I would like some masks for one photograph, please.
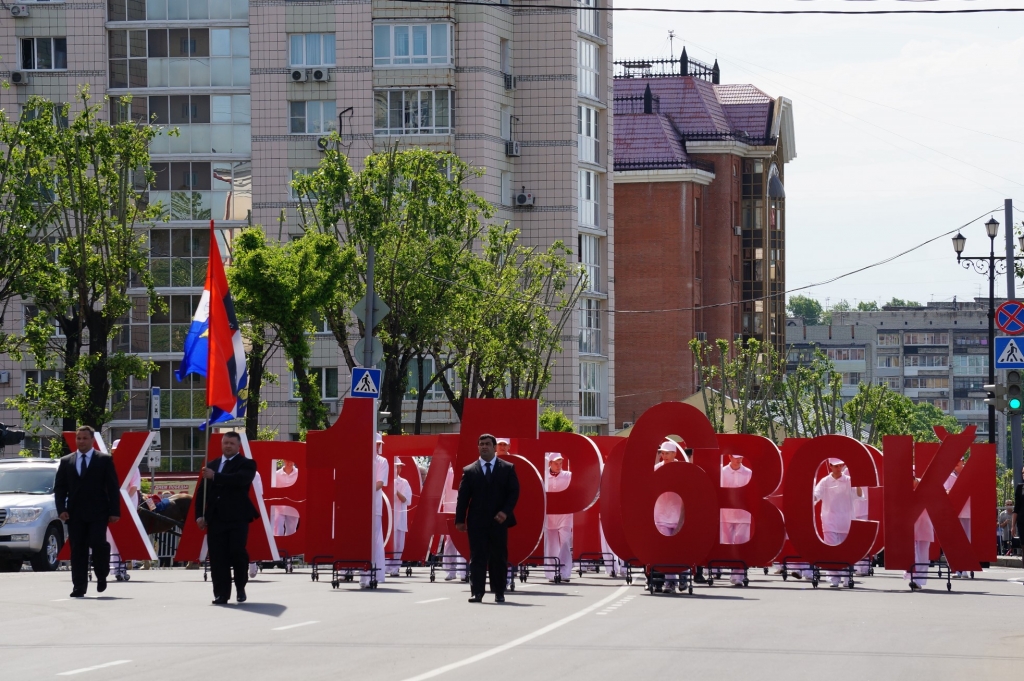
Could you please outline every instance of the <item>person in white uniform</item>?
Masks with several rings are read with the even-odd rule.
[[[869,516],[869,506],[867,489],[856,488],[861,491],[855,495],[853,499],[853,507],[854,519],[859,520],[868,520]],[[870,564],[871,556],[868,556],[857,562],[855,566],[855,574],[862,576],[866,576],[870,574]]]
[[[961,524],[966,534],[968,541],[971,541],[971,515],[970,502],[968,501],[960,511],[958,515]],[[955,483],[965,464],[965,460],[961,459],[955,466],[954,470],[947,479],[944,484],[944,488],[948,493]],[[959,578],[963,578],[963,572],[959,571],[952,576]]]
[[[915,523],[914,530],[915,564],[912,570],[905,572],[904,579],[909,580],[911,590],[915,591],[924,587],[927,582],[927,572],[930,562],[929,556],[930,546],[934,539],[934,533],[933,526],[926,511],[922,511]],[[913,485],[915,490],[921,480],[915,477]]]
[[[408,528],[408,509],[412,496],[412,491],[409,482],[401,476],[402,468],[405,464],[396,456],[394,460],[395,471],[393,508],[394,512],[393,545],[393,556],[388,561],[388,575],[399,577],[402,553],[404,549],[405,539]]]
[[[547,514],[544,537],[544,557],[557,557],[560,564],[559,579],[566,582],[570,581],[572,570],[572,558],[571,543],[573,524],[573,514]],[[563,456],[557,452],[550,452],[545,455],[548,465],[545,483],[547,493],[564,491],[571,483],[571,472],[563,469]],[[555,571],[553,566],[549,565],[544,568],[548,581],[554,581]]]
[[[743,509],[724,508],[720,510],[720,544],[743,544],[750,541],[751,514]],[[752,475],[751,470],[743,465],[743,457],[739,455],[729,455],[729,462],[721,470],[720,484],[724,488],[740,488],[749,483]],[[742,586],[744,579],[743,569],[733,568],[729,579],[733,585]]]
[[[442,567],[446,569],[445,581],[451,581],[457,579],[467,582],[467,562],[460,554],[449,536],[443,536],[444,545],[442,555]],[[441,503],[441,512],[454,514],[457,503],[457,490],[453,489],[454,470],[449,466],[445,480]]]
[[[271,522],[275,536],[287,536],[296,533],[299,520],[299,511],[288,504],[276,504],[271,507]],[[283,460],[281,467],[275,470],[272,480],[272,488],[277,489],[291,487],[296,483],[299,471],[292,460]]]
[[[825,544],[834,546],[842,543],[847,538],[853,518],[853,500],[856,494],[852,487],[849,475],[845,473],[845,463],[837,458],[829,458],[828,462],[832,472],[818,482],[814,489],[813,498],[815,502],[820,500],[822,504],[821,518]],[[832,588],[839,588],[842,572],[830,569],[826,574],[830,579]]]
[[[656,527],[663,535],[671,536],[677,533],[682,521],[682,500],[678,495],[667,493],[660,496],[656,501],[654,509],[654,519]],[[674,463],[679,450],[674,442],[667,440],[661,444],[658,451],[659,460],[653,468],[657,470],[663,466]],[[667,592],[677,588],[681,591],[687,587],[687,577],[684,572],[680,583],[680,574],[666,574],[664,588]]]
[[[376,577],[378,584],[385,582],[385,570],[386,566],[384,540],[382,529],[383,488],[387,483],[389,472],[388,461],[383,457],[384,441],[382,435],[377,433],[375,439],[376,452],[374,454],[374,472],[372,514],[372,528],[371,541],[372,555],[371,560],[373,567],[377,568]],[[364,571],[360,581],[360,588],[369,588],[371,576],[370,571]]]

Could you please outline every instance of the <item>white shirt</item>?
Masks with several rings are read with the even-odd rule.
[[[374,464],[374,480],[373,503],[373,513],[377,516],[381,516],[382,512],[383,490],[375,488],[377,482],[387,485],[389,472],[389,466],[387,460],[381,456],[375,453]]]
[[[78,452],[78,456],[76,458],[76,469],[81,476],[83,472],[82,467],[82,461],[84,457],[86,467],[91,464],[91,458],[95,450],[91,449],[86,452],[82,453],[81,451]]]
[[[678,495],[668,494],[663,494],[657,499],[654,510],[654,520],[656,524],[667,525],[674,527],[678,524],[682,513],[682,500]],[[660,461],[654,466],[654,470],[661,468],[666,462]]]
[[[408,531],[407,516],[408,518],[408,508],[412,498],[412,493],[410,484],[396,472],[394,483],[395,496],[393,501],[395,513],[395,529],[399,531]],[[404,503],[397,497],[399,492],[407,499]]]
[[[721,476],[720,483],[722,488],[740,488],[748,484],[752,476],[752,471],[741,464],[739,468],[734,470],[731,465],[725,465],[721,470]],[[748,510],[730,508],[721,508],[720,513],[720,523],[750,523],[752,518]]]
[[[867,520],[869,516],[869,508],[868,493],[866,488],[862,488],[863,496],[859,496],[855,495],[853,499],[854,518],[860,520]]]
[[[235,455],[229,458],[225,456],[221,456],[221,461],[217,472],[219,473],[222,472],[225,465],[228,461],[232,460],[236,456],[240,455],[236,453]]]
[[[446,477],[442,494],[441,503],[441,511],[445,513],[455,513],[457,502],[457,492],[453,487],[454,473],[453,468],[449,466]]]
[[[923,511],[915,523],[914,530],[914,537],[915,541],[925,541],[930,542],[934,541],[934,535],[933,526],[926,511]]]
[[[568,487],[571,481],[571,471],[562,470],[557,476],[550,475],[550,468],[546,473],[546,489],[547,493],[563,491]],[[549,529],[559,529],[572,526],[573,514],[547,514],[546,519],[546,527]]]
[[[297,466],[293,466],[291,473],[286,472],[286,469],[282,467],[276,470],[272,479],[272,487],[277,488],[281,488],[293,486],[297,480],[298,470]]]
[[[958,476],[954,470],[950,475],[944,484],[944,488],[948,493],[956,481]],[[960,511],[958,517],[969,519],[971,518],[970,501],[968,501]]]
[[[130,501],[138,506],[141,489],[141,475],[139,470],[136,466],[132,471],[126,490],[130,491],[133,486],[136,490],[133,498],[130,497]]]
[[[494,456],[489,462],[484,460],[482,457],[479,457],[479,461],[481,468],[485,475],[488,475],[488,464],[490,467],[490,473],[493,473],[496,467],[497,457],[498,456]]]
[[[855,494],[850,481],[850,477],[844,472],[838,480],[830,474],[816,484],[814,491],[814,501],[822,500],[821,518],[823,531],[842,533],[848,533],[853,519],[853,498]]]

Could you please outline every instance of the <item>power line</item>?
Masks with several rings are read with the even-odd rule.
[[[926,15],[930,14],[941,15],[1002,13],[1017,13],[1024,12],[1024,8],[968,8],[954,9],[844,10],[785,10],[705,8],[695,9],[636,7],[590,7],[582,5],[565,5],[536,3],[512,5],[508,3],[490,2],[483,0],[395,0],[393,1],[427,4],[465,5],[474,6],[489,6],[497,8],[517,9],[578,10],[688,14],[792,15]]]

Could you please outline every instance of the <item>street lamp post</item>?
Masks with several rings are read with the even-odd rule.
[[[995,256],[994,246],[995,240],[998,235],[1000,223],[992,217],[985,224],[986,232],[990,240],[990,254],[986,256],[967,257],[962,255],[967,239],[959,232],[952,239],[954,249],[957,255],[957,261],[966,269],[973,269],[980,274],[987,275],[989,281],[988,346],[989,351],[988,382],[991,385],[995,384],[995,350],[994,346],[995,330],[995,276],[1005,272],[1006,264],[1005,256]],[[995,406],[990,404],[988,408],[988,419],[989,443],[996,443]],[[1024,251],[1024,235],[1019,240],[1022,251]]]

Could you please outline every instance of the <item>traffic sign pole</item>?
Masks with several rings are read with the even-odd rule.
[[[1015,268],[1012,199],[1004,199],[1004,215],[1006,254],[1007,294],[1008,301],[1015,299]],[[1010,428],[1011,464],[1015,486],[1022,482],[1022,466],[1024,466],[1024,447],[1022,447],[1022,416],[1019,410],[1010,412]],[[1000,502],[1005,500],[996,500]]]

